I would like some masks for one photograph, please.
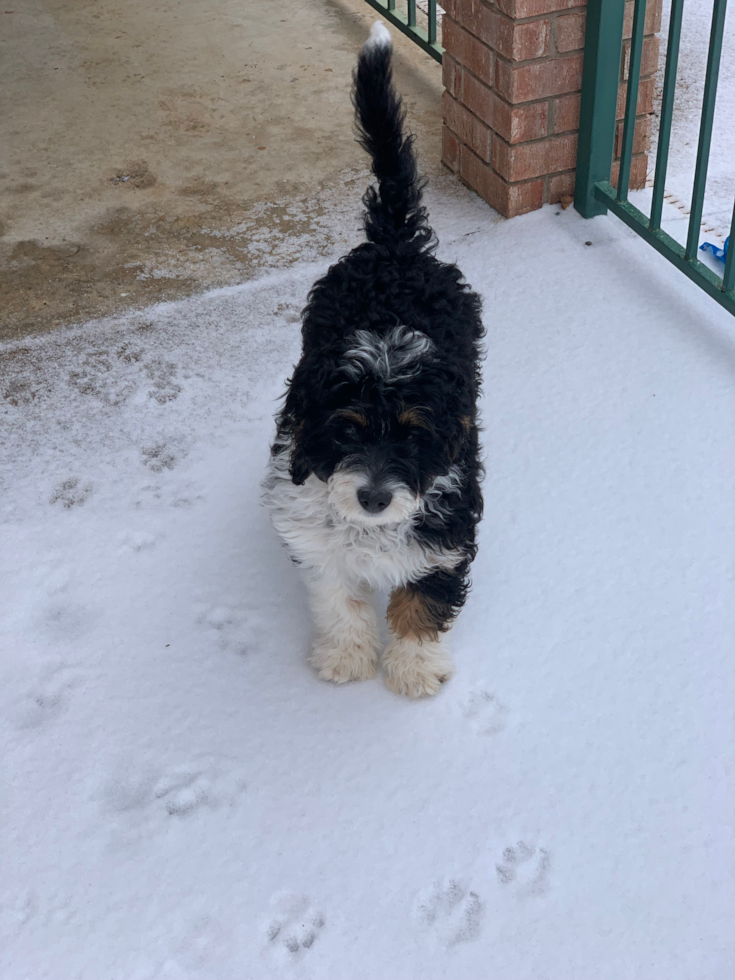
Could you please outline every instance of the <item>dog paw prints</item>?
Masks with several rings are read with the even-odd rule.
[[[34,683],[18,691],[10,708],[9,716],[18,729],[34,729],[48,726],[57,720],[67,709],[74,691],[80,682],[76,672],[66,667],[54,666],[47,668],[39,674]]]
[[[145,371],[152,384],[148,392],[148,397],[163,405],[176,399],[183,390],[176,380],[178,369],[176,364],[159,358],[146,362]]]
[[[105,795],[109,808],[120,814],[136,814],[161,819],[187,819],[196,814],[235,806],[247,786],[239,774],[216,759],[203,759],[198,761],[174,766],[164,772],[130,769],[120,771],[107,787]]]
[[[503,731],[507,724],[508,710],[494,693],[484,689],[479,689],[470,693],[462,706],[462,714],[467,720],[470,726],[477,734],[486,735],[496,735]]]
[[[177,453],[167,443],[155,443],[141,449],[141,461],[149,470],[156,473],[160,473],[164,470],[172,470],[176,465],[178,458]]]
[[[270,949],[285,956],[296,957],[303,955],[316,944],[325,924],[324,916],[315,906],[309,896],[290,893],[279,893],[271,898],[273,913],[265,928],[266,939]]]
[[[426,934],[431,944],[448,947],[477,939],[480,935],[482,923],[483,905],[479,895],[463,883],[455,879],[442,879],[435,882],[418,894],[413,904],[413,918],[420,930]]]
[[[519,896],[540,895],[547,890],[550,867],[550,857],[546,849],[528,844],[520,840],[516,845],[504,848],[501,862],[496,864],[496,872],[499,882],[515,891]]]
[[[288,323],[298,323],[301,319],[301,312],[298,306],[293,303],[279,303],[273,311],[273,315],[284,320]]]
[[[77,477],[70,477],[55,485],[49,498],[49,504],[59,504],[66,509],[82,506],[86,501],[92,492],[93,488],[92,484],[88,482],[83,482]]]
[[[92,397],[109,406],[117,406],[123,404],[136,390],[138,386],[135,375],[135,370],[117,370],[116,357],[108,350],[93,350],[82,355],[79,360],[75,369],[68,376],[68,383],[82,395]]]
[[[245,655],[257,645],[257,638],[255,630],[247,620],[247,615],[243,610],[235,606],[224,603],[210,606],[203,604],[195,604],[196,621],[211,637],[215,639],[220,649],[234,652],[240,655]]]

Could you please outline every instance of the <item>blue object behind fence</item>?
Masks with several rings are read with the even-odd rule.
[[[729,240],[729,236],[725,241],[723,249],[711,243],[706,242],[700,245],[700,250],[711,251],[715,258],[725,263],[727,255]]]

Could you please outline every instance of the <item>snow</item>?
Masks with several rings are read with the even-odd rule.
[[[488,332],[483,405],[487,506],[470,600],[453,634],[458,673],[436,698],[413,703],[391,695],[379,680],[340,688],[317,681],[305,663],[310,628],[304,590],[258,502],[277,399],[299,351],[298,310],[325,261],[303,263],[251,283],[8,346],[4,350],[1,533],[3,761],[0,974],[6,980],[347,978],[553,980],[725,980],[733,975],[732,703],[735,692],[735,511],[735,339],[732,319],[610,215],[588,222],[552,207],[507,223],[449,178],[434,182],[429,203],[445,259],[456,260],[484,298]]]

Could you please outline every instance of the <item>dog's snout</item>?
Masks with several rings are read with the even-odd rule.
[[[376,514],[380,513],[386,509],[392,500],[392,496],[391,492],[385,489],[374,489],[363,487],[357,491],[357,497],[360,504],[365,511],[371,514]]]

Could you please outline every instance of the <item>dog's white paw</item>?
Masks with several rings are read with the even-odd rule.
[[[454,673],[454,664],[450,652],[443,639],[418,641],[407,638],[394,637],[383,654],[382,663],[386,686],[394,693],[413,698],[435,695],[441,687]]]
[[[309,661],[316,671],[320,679],[340,684],[352,681],[361,681],[373,679],[377,672],[377,653],[371,646],[354,644],[348,648],[323,642],[316,642],[313,648]]]

